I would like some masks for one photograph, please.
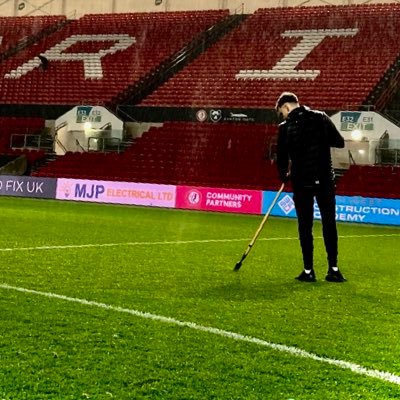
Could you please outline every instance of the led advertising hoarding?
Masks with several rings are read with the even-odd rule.
[[[110,181],[98,181],[70,179],[59,178],[57,186],[56,198],[62,200],[69,200],[91,202],[150,206],[173,208],[175,205],[176,187],[171,185],[164,185]]]
[[[358,196],[351,197],[349,196],[336,196],[336,220],[341,221],[363,223],[390,225],[400,225],[400,199],[366,198]],[[290,217],[296,217],[292,193],[282,193],[272,211],[270,215]],[[265,214],[277,192],[263,192],[263,199],[262,212]],[[318,206],[315,201],[314,206],[314,215],[315,219],[321,219]]]
[[[14,176],[0,175],[0,195],[7,196],[27,197],[38,198],[44,198],[53,199],[55,198],[56,190],[57,180],[52,178],[39,178],[24,176]]]
[[[176,208],[202,210],[224,212],[239,213],[260,214],[261,210],[262,191],[231,189],[211,188],[199,187],[177,186]]]

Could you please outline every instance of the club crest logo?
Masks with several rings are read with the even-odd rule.
[[[191,190],[187,195],[187,199],[189,203],[193,206],[194,206],[198,205],[201,201],[201,194],[199,191],[195,190]]]
[[[208,116],[206,111],[203,109],[201,109],[196,112],[196,118],[199,122],[203,122],[206,121]]]
[[[210,112],[210,118],[212,122],[217,122],[221,120],[222,116],[222,111],[220,110],[213,110],[213,108]]]

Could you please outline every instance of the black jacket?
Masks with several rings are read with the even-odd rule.
[[[320,111],[310,109],[304,106],[301,106],[292,110],[289,114],[287,119],[279,125],[277,156],[277,165],[280,178],[284,183],[288,180],[287,175],[288,171],[294,188],[330,184],[334,181],[334,171],[332,165],[330,150],[331,147],[344,148],[344,139],[328,116],[324,113]]]

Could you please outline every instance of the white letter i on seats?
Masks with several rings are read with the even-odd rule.
[[[320,74],[320,70],[297,70],[295,69],[312,51],[316,47],[323,41],[325,37],[334,36],[353,36],[358,32],[357,28],[353,29],[327,29],[305,30],[288,30],[281,34],[282,37],[301,37],[300,42],[285,55],[272,69],[268,70],[255,71],[249,70],[242,70],[236,75],[236,79],[314,79]]]

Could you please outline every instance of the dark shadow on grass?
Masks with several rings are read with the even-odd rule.
[[[311,293],[326,285],[325,281],[319,281],[312,283],[299,282],[294,279],[287,278],[280,281],[265,281],[254,284],[248,282],[244,282],[239,278],[226,284],[209,288],[203,291],[202,295],[208,298],[223,299],[229,301],[258,300],[263,300],[283,298],[287,298],[293,296],[293,293]]]

